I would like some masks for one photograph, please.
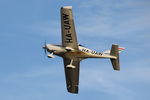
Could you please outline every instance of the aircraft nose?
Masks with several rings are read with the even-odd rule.
[[[48,47],[48,45],[46,44],[45,45],[44,44],[42,48],[44,49],[47,49]]]
[[[46,46],[45,45],[41,48],[46,49]]]
[[[45,44],[42,48],[44,49],[45,56],[47,53],[47,48]]]
[[[47,44],[45,39],[44,46],[41,48],[46,49],[47,49]]]

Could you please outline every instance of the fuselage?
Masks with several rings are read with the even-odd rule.
[[[87,58],[109,58],[107,57],[111,58],[109,57],[115,58],[113,56],[102,54],[104,53],[97,52],[88,48],[85,47],[81,45],[78,45],[78,50],[74,50],[73,48],[69,48],[69,49],[60,45],[51,44],[47,44],[46,47],[47,51],[51,53],[52,52],[56,55],[62,57],[71,58],[69,59],[78,58],[84,59]]]

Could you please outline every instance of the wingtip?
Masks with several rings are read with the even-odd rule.
[[[62,8],[67,9],[72,9],[72,6],[63,6],[60,8],[64,9]]]
[[[72,86],[68,88],[67,87],[68,92],[72,93],[73,94],[78,94],[78,86]]]

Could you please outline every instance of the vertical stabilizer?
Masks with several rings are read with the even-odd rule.
[[[119,52],[118,47],[120,46],[113,44],[111,50],[110,55],[113,56],[118,57],[116,59],[112,58],[110,58],[112,65],[114,70],[120,70],[119,57]]]

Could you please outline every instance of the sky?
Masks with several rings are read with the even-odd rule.
[[[150,0],[0,0],[0,72],[0,100],[69,100],[67,99],[76,100],[146,100],[150,100],[150,57],[149,53],[150,49]],[[112,43],[118,44],[122,47],[125,47],[125,51],[121,52],[120,57],[121,71],[114,71],[109,60],[110,59],[87,59],[81,62],[80,71],[80,77],[79,94],[76,95],[68,93],[66,89],[63,61],[60,57],[55,57],[55,59],[49,59],[44,56],[44,52],[42,48],[45,40],[49,43],[56,44],[61,44],[60,14],[60,6],[72,6],[78,40],[78,42],[94,50],[101,52],[111,48]]]

